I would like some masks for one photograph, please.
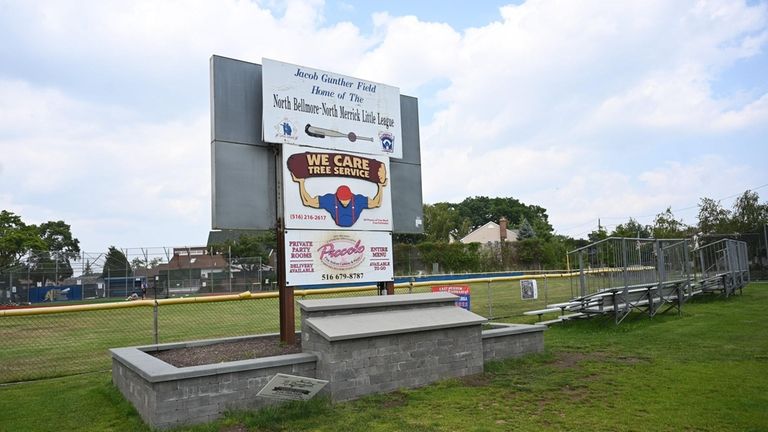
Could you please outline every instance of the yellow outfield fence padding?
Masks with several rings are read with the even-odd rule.
[[[109,354],[110,348],[277,333],[279,329],[279,300],[277,291],[246,291],[237,293],[124,301],[112,299],[91,299],[92,303],[37,307],[20,307],[0,309],[0,383],[69,375],[107,369],[111,361]],[[541,309],[546,305],[570,300],[578,284],[577,273],[562,270],[555,272],[507,276],[496,274],[484,274],[479,277],[464,277],[457,275],[451,280],[425,280],[416,276],[409,281],[395,284],[396,294],[429,292],[434,285],[469,285],[471,292],[470,310],[494,321],[533,323],[537,318],[523,315],[526,310]],[[371,284],[367,286],[308,289],[294,288],[295,299],[318,298],[335,298],[378,294],[378,286]],[[523,298],[518,281],[524,279],[538,279],[538,299]],[[296,305],[296,325],[300,331],[300,314]],[[594,272],[606,269],[589,269]]]
[[[116,309],[161,306],[178,304],[209,303],[270,298],[278,298],[278,292],[254,293],[246,291],[238,294],[230,294],[193,297],[183,297],[152,300],[135,300],[131,301],[87,304],[11,309],[0,310],[0,317],[7,316],[26,316]],[[408,282],[395,284],[395,289],[429,286],[448,283],[453,284],[492,283],[515,281],[530,279],[543,279],[566,278],[577,276],[578,272],[571,273],[533,274],[514,276],[473,278],[467,279],[454,279],[443,281],[432,281]],[[294,297],[320,296],[344,293],[357,293],[377,290],[376,285],[367,285],[367,286],[301,290],[294,290]],[[600,272],[606,270],[594,269],[589,272]]]

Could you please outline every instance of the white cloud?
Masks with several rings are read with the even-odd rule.
[[[257,62],[264,56],[400,86],[402,93],[420,97],[424,196],[426,202],[457,201],[472,195],[511,196],[547,208],[555,227],[572,227],[595,219],[655,214],[665,208],[695,204],[700,196],[723,197],[766,182],[762,163],[768,156],[764,143],[768,104],[765,89],[742,88],[715,96],[712,88],[739,60],[764,56],[768,37],[768,6],[729,1],[664,1],[623,2],[534,0],[501,8],[497,21],[459,32],[448,23],[429,22],[419,17],[377,13],[364,23],[326,24],[323,2],[177,1],[104,1],[78,6],[67,1],[8,2],[0,21],[0,37],[13,43],[0,48],[13,61],[0,67],[0,203],[37,219],[66,218],[103,249],[105,243],[132,246],[178,242],[186,236],[202,238],[209,226],[210,162],[208,119],[208,59],[212,53]],[[669,143],[669,151],[653,156],[630,146]],[[708,141],[707,151],[695,152],[700,141]]]

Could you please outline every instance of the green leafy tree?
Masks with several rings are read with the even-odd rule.
[[[733,232],[733,225],[730,211],[722,207],[720,202],[709,198],[701,198],[699,206],[698,221],[698,229],[701,234],[712,234]]]
[[[740,233],[746,233],[763,226],[768,220],[768,204],[759,204],[759,198],[758,193],[748,190],[737,198],[734,204],[733,215],[732,219],[735,230]]]
[[[153,257],[152,259],[137,257],[130,261],[132,272],[151,270],[156,267],[160,264],[164,262],[164,258],[160,257]]]
[[[535,237],[531,237],[518,241],[515,245],[517,252],[517,256],[520,263],[530,269],[536,268],[540,268],[545,256],[545,243],[542,239]]]
[[[527,205],[514,198],[491,198],[483,196],[467,198],[455,206],[461,217],[469,220],[473,229],[479,227],[490,221],[497,221],[505,216],[513,227],[518,225],[524,218],[528,219],[538,236],[547,237],[551,235],[553,229],[548,220],[545,208],[534,205]]]
[[[543,265],[549,269],[566,269],[567,265],[567,261],[566,256],[569,250],[575,249],[576,247],[572,238],[560,235],[555,235],[543,243]]]
[[[631,217],[626,223],[617,225],[613,232],[612,231],[611,236],[616,237],[641,238],[651,238],[651,231],[650,227],[642,225]]]
[[[461,216],[453,203],[437,203],[433,205],[425,204],[423,209],[424,215],[424,224],[426,241],[437,242],[449,242],[453,239],[460,239],[467,235],[471,230],[471,223],[469,219]]]
[[[61,220],[46,222],[37,227],[38,234],[46,245],[44,251],[38,252],[31,256],[30,261],[32,280],[44,283],[50,280],[58,282],[73,275],[71,260],[78,258],[80,253],[79,240],[72,236],[70,225]]]
[[[110,246],[106,255],[102,275],[104,277],[128,277],[132,275],[132,270],[129,262],[124,253],[113,246]]]
[[[443,270],[449,272],[461,272],[476,271],[480,268],[479,256],[480,243],[474,243],[469,244],[457,243],[430,242],[423,242],[417,246],[425,263],[438,263]]]
[[[36,250],[46,250],[46,244],[40,237],[36,227],[33,225],[26,225],[19,216],[3,209],[0,213],[0,271],[7,268],[19,265],[20,259],[31,251]]]
[[[609,237],[606,229],[600,225],[599,225],[597,230],[593,231],[588,234],[588,239],[590,243],[599,242],[597,241],[603,240]]]
[[[258,269],[259,264],[266,265],[269,261],[270,252],[276,248],[276,239],[274,231],[265,231],[257,234],[249,235],[242,235],[236,240],[228,240],[220,245],[214,246],[214,249],[220,253],[225,255],[230,262],[229,264],[238,268],[245,272],[252,272]]]
[[[679,238],[687,237],[690,233],[691,229],[680,220],[676,219],[669,206],[664,212],[660,213],[655,217],[652,232],[653,237],[658,239]]]

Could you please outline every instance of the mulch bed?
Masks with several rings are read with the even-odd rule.
[[[185,367],[259,358],[286,354],[301,353],[300,337],[293,346],[282,344],[278,335],[273,337],[262,337],[237,341],[200,346],[174,349],[147,353],[176,367]]]

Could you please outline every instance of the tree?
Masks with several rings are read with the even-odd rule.
[[[126,277],[131,276],[131,267],[124,253],[113,246],[110,246],[106,255],[102,275],[104,277]]]
[[[92,265],[90,262],[90,260],[86,260],[83,273],[83,276],[90,276],[94,275],[93,268],[92,270]]]
[[[151,259],[145,259],[137,257],[130,261],[131,267],[134,272],[142,270],[148,270],[153,268],[164,262],[164,259],[161,257],[155,257]]]
[[[768,220],[768,204],[760,204],[758,193],[748,190],[738,197],[734,204],[733,215],[732,219],[735,230],[740,233],[744,233],[749,232],[763,226]]]
[[[18,265],[21,258],[32,250],[44,250],[46,246],[45,242],[40,238],[37,228],[33,225],[26,225],[20,217],[9,211],[3,210],[0,213],[0,271],[6,268]]]
[[[479,250],[481,246],[479,243],[472,243],[468,244],[458,243],[432,242],[423,242],[417,246],[425,263],[438,263],[442,271],[455,272],[477,271],[479,267]]]
[[[38,235],[45,244],[44,250],[33,255],[29,259],[34,282],[38,281],[44,284],[49,280],[58,282],[74,275],[70,260],[78,258],[80,253],[79,240],[72,236],[71,226],[60,220],[46,222],[37,227]]]
[[[242,235],[236,240],[227,240],[222,244],[214,246],[214,250],[227,256],[230,265],[235,266],[246,272],[252,272],[258,269],[259,264],[263,265],[269,262],[269,255],[276,247],[276,239],[274,231],[265,231],[260,233],[252,235]]]
[[[490,221],[497,221],[505,216],[511,224],[517,226],[525,217],[531,224],[538,236],[546,238],[551,235],[553,228],[548,221],[548,216],[545,208],[534,205],[527,205],[512,197],[502,198],[490,198],[483,196],[467,198],[456,206],[460,216],[469,220],[473,229],[479,227]]]
[[[454,204],[442,202],[433,205],[425,204],[423,209],[424,215],[424,224],[426,240],[432,242],[449,242],[453,239],[459,239],[467,235],[471,230],[471,221],[467,218],[461,216],[456,208]]]
[[[536,237],[536,233],[531,225],[528,221],[527,218],[523,217],[521,222],[518,228],[517,240],[520,241]]]
[[[662,239],[683,238],[689,235],[690,228],[684,224],[681,220],[676,219],[673,214],[669,206],[664,212],[660,213],[655,217],[652,232],[653,237],[657,239]]]
[[[625,224],[621,224],[617,225],[613,232],[612,231],[611,236],[616,237],[641,238],[647,238],[651,237],[651,232],[650,227],[642,225],[634,219],[630,218]]]
[[[733,230],[732,226],[731,213],[729,210],[722,208],[720,202],[709,198],[701,198],[699,206],[698,221],[698,229],[700,233],[705,234],[725,233]]]
[[[599,225],[597,230],[593,231],[588,234],[588,238],[590,243],[598,242],[599,241],[608,238],[608,233],[606,229],[600,225]]]
[[[534,267],[540,267],[545,257],[545,249],[544,242],[542,239],[535,237],[531,237],[518,241],[515,245],[517,252],[517,256],[520,263],[529,266],[529,268]]]

